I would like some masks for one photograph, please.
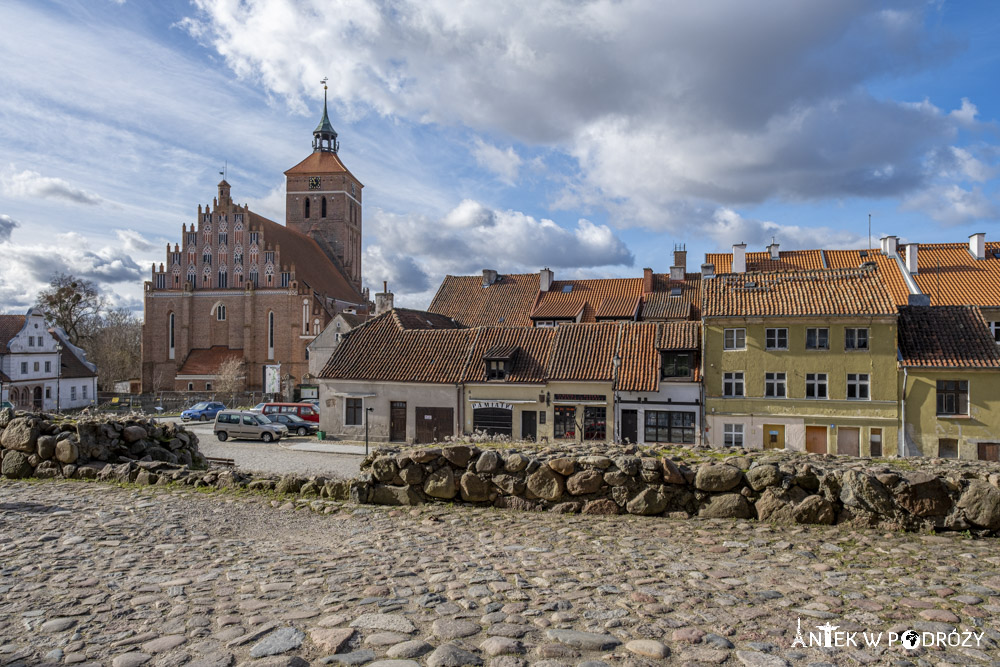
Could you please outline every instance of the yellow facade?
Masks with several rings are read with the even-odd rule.
[[[706,320],[704,328],[704,369],[706,441],[715,446],[723,446],[726,432],[741,424],[744,447],[755,449],[774,447],[805,451],[869,455],[881,445],[881,456],[897,453],[898,427],[897,335],[895,318],[731,318]],[[743,373],[743,397],[724,397],[724,373]],[[806,398],[807,374],[826,374],[825,398]],[[764,395],[767,373],[785,373],[784,398]],[[848,375],[867,376],[867,399],[848,398]],[[867,349],[845,349],[846,329],[865,329],[868,333]],[[807,329],[826,329],[827,349],[807,349]],[[726,329],[745,330],[744,349],[725,349]],[[771,336],[780,349],[768,349],[768,330],[784,330],[783,334]],[[854,392],[861,392],[859,377],[855,377]]]
[[[993,370],[947,369],[937,370],[910,368],[900,372],[900,384],[905,383],[902,408],[905,422],[905,451],[907,455],[920,455],[934,457],[954,454],[963,459],[993,459],[1000,448],[1000,372]],[[938,381],[964,381],[968,383],[968,414],[938,415]]]

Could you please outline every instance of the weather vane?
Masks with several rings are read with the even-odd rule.
[[[324,90],[328,89],[327,88],[328,77],[324,77],[321,81],[324,87]]]
[[[224,180],[225,180],[227,174],[228,166],[228,160],[226,160],[224,164],[224,169],[221,171],[219,171],[219,174],[222,175]]]

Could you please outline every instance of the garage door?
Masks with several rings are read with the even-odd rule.
[[[806,426],[806,451],[811,453],[824,454],[828,452],[828,434],[827,427],[823,426]]]
[[[443,441],[445,437],[450,437],[454,435],[454,408],[415,407],[416,431],[415,435],[417,443],[427,443]]]
[[[837,454],[844,455],[859,456],[860,428],[848,428],[842,427],[838,429],[837,446]]]
[[[1000,443],[978,443],[978,456],[979,460],[992,461],[1000,461]]]

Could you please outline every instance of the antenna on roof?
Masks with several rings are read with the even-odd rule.
[[[869,213],[868,216],[868,248],[871,248],[871,213]]]
[[[228,168],[228,162],[227,159],[224,163],[224,169],[218,173],[218,174],[222,175],[224,180],[225,180]]]

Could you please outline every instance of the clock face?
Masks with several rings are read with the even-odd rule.
[[[321,185],[321,178],[313,176],[315,177],[310,177],[309,182],[309,189],[314,190],[319,189]]]

